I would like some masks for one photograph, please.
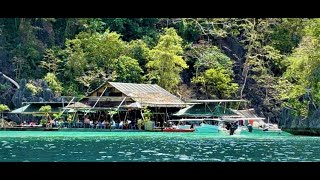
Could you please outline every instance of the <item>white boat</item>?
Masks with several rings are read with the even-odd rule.
[[[173,126],[174,128],[179,129],[191,129],[191,125],[180,125],[176,126]]]
[[[218,125],[214,125],[202,123],[198,126],[195,126],[195,132],[202,133],[218,133],[220,128]]]
[[[268,119],[268,123],[263,122],[265,121],[256,122],[260,120],[259,118],[253,118],[249,120],[254,120],[255,122],[253,124],[253,128],[252,132],[254,133],[255,131],[269,133],[275,133],[279,134],[283,132],[282,131],[278,126],[277,124],[273,124],[269,122],[269,117]],[[243,130],[248,130],[244,125]]]
[[[168,122],[178,122],[178,124],[176,125],[172,125],[172,128],[177,129],[191,129],[195,128],[193,126],[193,124],[186,124],[187,122],[198,121],[204,121],[201,119],[180,119],[176,120],[168,120]]]
[[[237,122],[237,119],[228,119],[224,120],[220,118],[215,118],[213,119],[209,118],[206,118],[202,119],[189,119],[171,120],[168,121],[178,121],[178,125],[174,126],[173,127],[177,129],[190,129],[194,128],[196,133],[219,133],[231,135],[236,134],[240,134],[242,127],[237,125],[232,134],[230,134],[230,130],[234,127],[231,128],[231,124]],[[227,124],[230,124],[229,129],[227,125]],[[182,124],[184,123],[190,123],[186,124]],[[191,122],[192,123],[194,124],[190,125]]]
[[[262,130],[263,132],[272,133],[281,133],[282,131],[280,128],[279,129],[277,124],[267,123],[265,124],[261,127],[259,127],[259,130]]]
[[[195,117],[195,119],[181,119],[181,121],[200,121],[194,128],[196,133],[212,133],[235,134],[240,134],[243,129],[249,124],[253,125],[262,123],[264,118],[257,117],[255,114],[254,109],[247,109],[245,104],[247,101],[241,99],[239,100],[206,100],[190,100],[188,101],[195,104],[191,106],[180,110],[172,116],[191,118]],[[268,128],[268,130],[273,131],[278,131],[274,128]],[[230,128],[231,124],[234,126]],[[249,130],[252,130],[251,126]],[[230,133],[230,129],[233,131]],[[258,125],[256,128],[260,127]]]

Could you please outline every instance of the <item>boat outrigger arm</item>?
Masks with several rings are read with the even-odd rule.
[[[263,120],[266,118],[260,118],[256,117],[252,118],[244,117],[234,117],[236,118],[228,117],[221,117],[219,118],[223,121],[233,121],[248,120]]]
[[[121,106],[126,99],[126,97],[124,97],[124,98],[121,102],[117,108],[117,112]]]
[[[205,118],[201,119],[185,119],[171,120],[167,120],[170,122],[177,122],[192,121],[198,121],[203,122],[201,121],[209,120],[222,121],[221,119],[217,118]]]
[[[209,100],[190,100],[187,102],[198,103],[202,103],[217,102],[247,102],[247,101],[242,99],[238,100],[222,100],[224,99],[218,100],[220,99],[213,100],[207,99]]]
[[[73,101],[75,98],[74,96],[69,102],[67,106],[68,107],[69,107],[69,106]],[[62,114],[67,110],[67,108],[63,108],[63,111],[59,113]],[[55,120],[57,118],[52,119]]]

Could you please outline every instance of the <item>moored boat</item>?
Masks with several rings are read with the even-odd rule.
[[[181,129],[177,128],[167,127],[168,128],[164,128],[163,131],[164,132],[193,132],[196,130],[194,129]]]

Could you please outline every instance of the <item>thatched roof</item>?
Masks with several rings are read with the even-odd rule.
[[[186,104],[181,100],[177,97],[173,95],[172,94],[161,87],[155,84],[144,84],[128,83],[112,82],[108,82],[109,84],[117,89],[127,96],[132,98],[134,101],[139,102],[142,106],[161,107],[184,107]]]
[[[120,106],[124,108],[129,108],[138,109],[142,108],[141,104],[139,102],[135,102],[127,105],[125,105]]]

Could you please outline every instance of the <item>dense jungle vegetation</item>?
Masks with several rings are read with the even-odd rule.
[[[105,81],[112,81],[138,83],[156,83],[176,95],[184,99],[192,98],[205,99],[248,99],[259,115],[269,117],[271,121],[277,121],[280,110],[285,107],[293,110],[297,116],[307,117],[320,106],[320,19],[270,18],[263,19],[253,18],[153,18],[36,18],[1,18],[0,23],[0,71],[20,83],[23,87],[19,95],[15,95],[17,88],[0,76],[0,104],[6,104],[12,109],[21,106],[22,101],[29,100],[27,96],[41,96],[50,89],[54,95],[43,99],[49,99],[55,96],[80,96],[91,91]]]

